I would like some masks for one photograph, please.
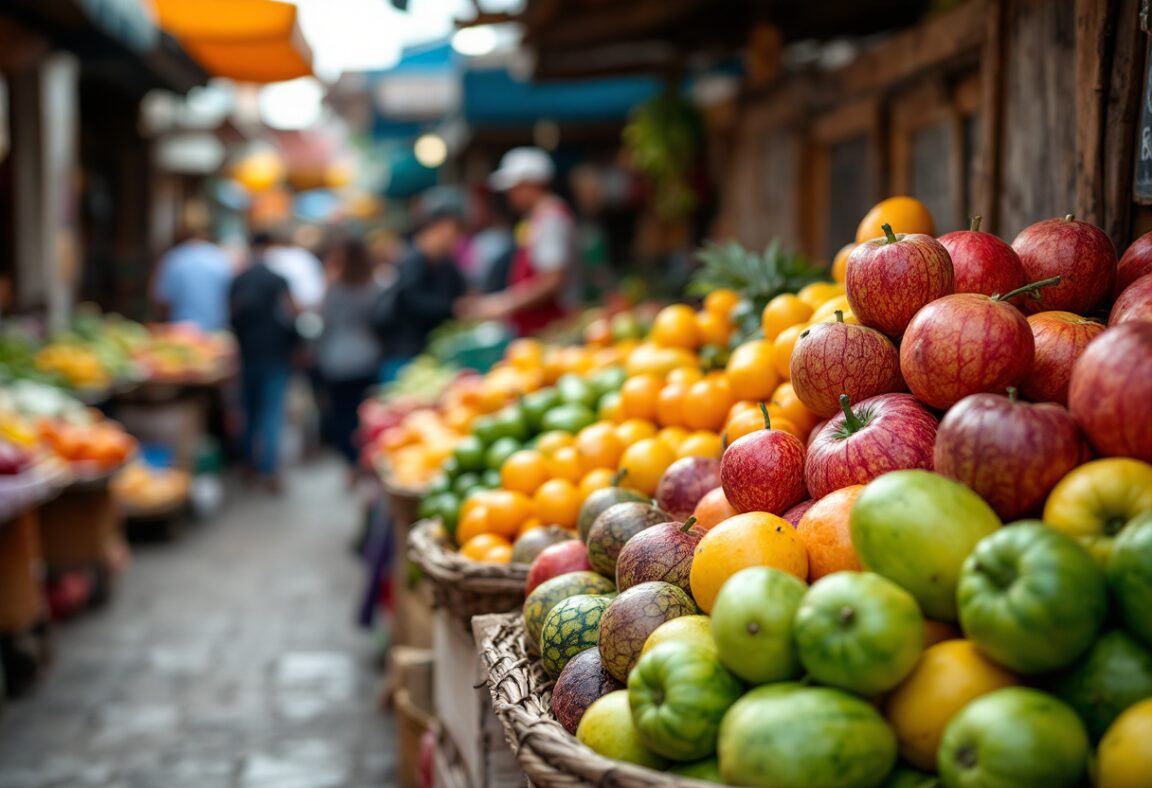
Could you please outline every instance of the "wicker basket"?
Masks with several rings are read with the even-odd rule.
[[[421,501],[426,494],[426,489],[411,487],[396,483],[390,474],[385,469],[381,469],[378,475],[382,487],[389,500],[389,509],[392,519],[393,525],[404,532],[418,520],[417,512]]]
[[[680,777],[602,757],[580,743],[561,726],[551,712],[551,691],[553,683],[544,672],[537,659],[528,656],[524,646],[523,622],[520,614],[511,613],[482,645],[481,658],[487,671],[494,711],[503,724],[506,737],[522,768],[534,785],[543,788],[570,788],[574,786],[620,786],[624,788],[705,788],[713,784]]]
[[[521,609],[524,601],[524,589],[527,578],[528,566],[519,564],[498,564],[477,562],[461,556],[451,545],[448,537],[438,521],[424,520],[413,526],[408,537],[408,557],[421,568],[433,588],[435,604],[451,612],[470,633],[471,618],[476,615],[507,612]]]

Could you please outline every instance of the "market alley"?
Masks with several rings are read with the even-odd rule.
[[[64,786],[303,788],[387,785],[393,768],[391,721],[377,711],[372,637],[352,625],[363,572],[347,550],[360,512],[355,496],[344,493],[343,467],[332,460],[294,469],[280,498],[233,488],[223,512],[207,524],[193,526],[173,542],[139,546],[110,607],[58,627],[57,658],[44,681],[29,698],[11,703],[0,721],[0,787],[5,788]]]

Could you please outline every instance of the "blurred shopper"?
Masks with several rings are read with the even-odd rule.
[[[382,371],[383,380],[391,380],[403,365],[423,351],[430,332],[453,317],[467,289],[464,279],[453,256],[462,234],[462,220],[459,214],[449,209],[436,209],[418,222],[412,234],[411,244],[400,258],[393,299],[388,299],[393,307],[386,321],[378,320],[376,325],[388,338],[388,352]]]
[[[508,286],[502,291],[468,300],[460,313],[469,318],[509,320],[521,335],[534,334],[565,314],[567,308],[576,306],[579,301],[578,271],[574,220],[568,206],[549,189],[556,170],[547,152],[537,148],[523,147],[508,151],[489,181],[492,188],[506,193],[509,206],[525,219],[518,233],[517,248],[508,277]]]
[[[305,247],[292,240],[273,234],[271,238],[272,242],[266,253],[268,269],[280,276],[288,283],[294,303],[301,312],[318,312],[323,302],[326,288],[326,280],[324,267],[319,258]]]
[[[287,280],[272,271],[266,259],[273,240],[267,233],[258,233],[252,238],[249,266],[233,280],[229,296],[231,323],[239,347],[242,372],[242,402],[244,413],[243,452],[250,470],[258,474],[262,483],[273,492],[279,492],[279,451],[285,416],[285,403],[297,338],[295,324],[297,310]]]
[[[374,316],[382,289],[375,279],[372,262],[366,245],[358,238],[349,238],[336,243],[325,262],[335,277],[328,289],[322,309],[323,329],[316,348],[317,365],[328,393],[329,421],[333,441],[348,463],[354,480],[359,457],[356,442],[359,405],[375,381],[383,353],[381,342],[374,329]]]
[[[212,241],[203,229],[190,227],[180,231],[178,243],[161,258],[152,283],[151,295],[161,312],[162,319],[172,322],[189,322],[208,332],[224,330],[228,324],[228,294],[234,271],[231,259]]]

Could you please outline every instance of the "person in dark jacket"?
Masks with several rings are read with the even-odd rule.
[[[466,294],[467,286],[453,256],[462,232],[462,222],[458,214],[449,210],[438,210],[431,213],[416,226],[410,246],[399,259],[395,305],[396,313],[390,321],[393,327],[388,336],[388,357],[385,363],[384,378],[391,378],[400,367],[423,351],[429,333],[454,316],[459,300]]]

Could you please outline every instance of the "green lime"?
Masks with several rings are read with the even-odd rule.
[[[457,495],[464,496],[471,490],[482,482],[479,474],[474,472],[464,472],[459,475],[453,483],[453,490]]]
[[[496,431],[492,442],[503,437],[509,437],[521,442],[530,437],[530,430],[524,415],[518,406],[507,406],[493,416],[496,426]]]
[[[475,472],[482,471],[485,467],[485,445],[476,435],[469,435],[461,440],[456,447],[453,454],[461,470]]]
[[[491,445],[495,440],[501,436],[500,428],[494,416],[489,415],[480,417],[475,419],[472,425],[472,434],[480,440],[485,445]]]
[[[559,402],[559,392],[554,388],[545,388],[525,395],[521,398],[520,406],[526,420],[533,431],[539,431],[544,415]]]
[[[597,411],[600,419],[610,419],[608,415],[618,411],[621,398],[620,392],[616,391],[609,391],[600,398]]]
[[[490,446],[485,456],[485,466],[487,470],[498,472],[507,458],[512,454],[521,449],[521,444],[513,438],[505,437],[497,440]]]
[[[426,494],[429,496],[439,493],[448,492],[451,488],[451,480],[446,474],[442,473],[436,476],[429,485]]]
[[[601,398],[605,395],[611,392],[615,392],[620,389],[627,378],[627,375],[623,367],[617,366],[610,366],[599,371],[592,376],[591,383],[596,392]]]
[[[441,467],[442,474],[450,480],[448,481],[454,480],[455,478],[461,471],[459,463],[455,456],[449,456],[443,463]]]
[[[565,374],[558,379],[556,386],[562,403],[573,405],[582,405],[590,408],[595,406],[599,394],[595,388],[587,381],[575,374]]]
[[[545,416],[543,427],[545,431],[557,430],[571,434],[575,434],[596,421],[596,415],[588,406],[577,404],[564,404],[553,409]]]
[[[481,477],[484,485],[490,489],[498,489],[502,486],[501,475],[499,469],[489,469],[484,472]]]

